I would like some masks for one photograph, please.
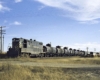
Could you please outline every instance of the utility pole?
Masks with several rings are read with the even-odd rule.
[[[3,37],[3,47],[2,51],[4,52],[4,34]]]
[[[3,26],[1,26],[0,29],[0,45],[1,43],[0,48],[1,51],[0,52],[2,55],[2,38],[3,40],[3,48],[4,46],[4,38],[3,34],[6,34],[4,32],[6,31],[2,29],[5,27]]]

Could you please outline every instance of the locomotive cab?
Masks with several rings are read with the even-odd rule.
[[[13,38],[12,41],[12,49],[11,46],[7,52],[8,57],[16,57],[21,54],[21,50],[20,46],[19,42],[20,44],[20,39],[18,38]]]
[[[24,40],[21,38],[13,38],[12,41],[12,48],[23,48],[21,47],[26,48],[27,48],[27,40],[25,38]]]
[[[19,46],[19,39],[17,38],[13,38],[12,41],[12,48],[20,47]]]

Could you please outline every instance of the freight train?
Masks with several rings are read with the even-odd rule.
[[[59,57],[66,56],[93,56],[93,52],[89,52],[87,53],[86,51],[78,50],[66,47],[63,47],[63,48],[60,46],[59,45],[55,47],[52,47],[51,44],[47,43],[49,44],[43,45],[43,42],[38,41],[30,39],[30,40],[22,38],[12,38],[12,47],[9,47],[8,51],[7,52],[7,56],[10,57],[26,56],[28,56],[33,57],[31,56],[40,57],[57,57],[61,56]]]

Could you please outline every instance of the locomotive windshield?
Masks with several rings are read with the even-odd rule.
[[[19,38],[13,38],[12,41],[15,42],[19,42]]]
[[[19,39],[17,38],[13,38],[12,41],[12,47],[14,48],[19,47]]]

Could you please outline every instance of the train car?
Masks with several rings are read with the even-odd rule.
[[[93,52],[87,51],[89,52],[86,51],[87,54],[84,56],[89,57],[93,57]]]
[[[78,56],[81,56],[82,54],[82,50],[79,50]]]
[[[80,57],[81,56],[85,56],[86,52],[85,51],[81,51]]]
[[[79,50],[77,50],[76,49],[75,56],[78,56],[79,54]]]
[[[96,57],[100,57],[100,52],[93,52],[93,56]]]
[[[56,50],[57,56],[63,56],[64,52],[64,49],[61,48],[61,46],[56,46]]]
[[[43,54],[43,43],[35,40],[29,39],[31,40],[29,40],[22,38],[13,38],[12,41],[12,48],[11,46],[7,52],[7,54],[10,58],[11,55],[11,57],[24,56],[22,55],[27,56],[25,55],[32,56],[42,56]]]
[[[75,56],[76,52],[76,49],[73,49],[72,52],[72,56]]]
[[[64,47],[64,56],[68,56],[69,54],[69,52],[68,47]]]
[[[72,49],[72,53],[71,56],[74,56],[74,49]]]
[[[90,57],[94,57],[94,53],[92,52],[90,52]]]
[[[43,56],[48,57],[52,57],[56,55],[56,48],[51,46],[51,44],[46,44],[46,46],[43,46],[43,52],[45,52],[45,55]]]
[[[69,56],[72,56],[73,54],[73,49],[71,48],[69,48]]]

